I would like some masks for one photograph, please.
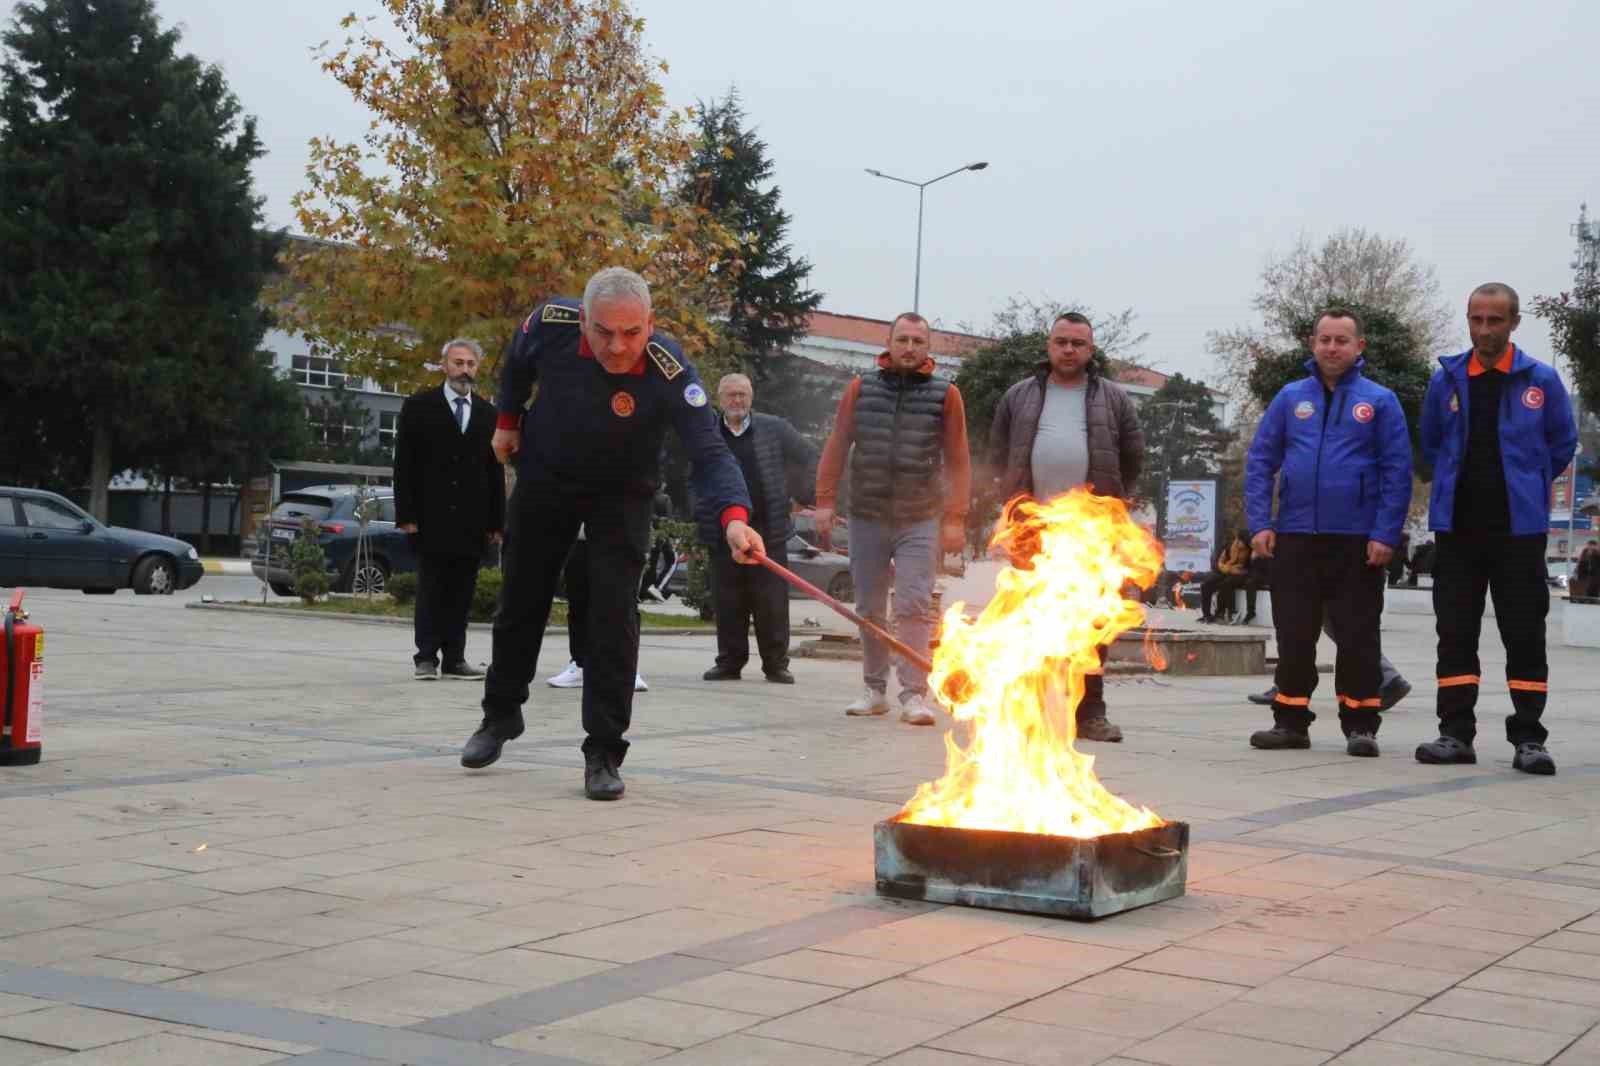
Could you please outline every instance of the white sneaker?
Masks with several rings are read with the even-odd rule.
[[[569,661],[566,667],[559,673],[547,679],[547,683],[550,687],[569,689],[582,687],[583,681],[583,669],[573,661]]]
[[[886,714],[889,709],[886,693],[869,687],[865,687],[861,696],[845,708],[845,713],[849,716],[878,716]]]
[[[900,716],[901,721],[909,724],[921,726],[930,726],[935,724],[936,718],[933,710],[929,705],[924,695],[918,693],[902,700],[902,710]]]
[[[636,673],[634,687],[634,691],[639,692],[644,692],[649,691],[649,686],[643,678],[642,674]]]

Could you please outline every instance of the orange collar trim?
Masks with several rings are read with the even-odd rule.
[[[1492,367],[1487,369],[1492,369],[1503,374],[1509,373],[1514,360],[1514,345],[1508,344],[1505,352],[1501,359]],[[1475,354],[1469,355],[1468,372],[1469,377],[1476,377],[1486,372],[1486,368],[1481,365]]]

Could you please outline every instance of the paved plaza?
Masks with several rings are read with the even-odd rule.
[[[0,771],[0,1065],[150,1066],[487,1066],[642,1063],[951,1066],[1095,1064],[1425,1066],[1600,1062],[1600,652],[1552,647],[1551,748],[1561,769],[1553,779],[1514,774],[1501,730],[1503,658],[1489,623],[1479,766],[1421,767],[1410,750],[1435,734],[1431,617],[1386,614],[1385,648],[1417,688],[1385,721],[1380,760],[1345,757],[1324,675],[1310,752],[1252,752],[1245,739],[1268,715],[1242,698],[1267,678],[1113,677],[1106,696],[1127,743],[1089,746],[1110,789],[1194,827],[1186,897],[1094,923],[878,899],[873,890],[871,828],[943,767],[943,731],[841,715],[860,683],[856,663],[796,659],[797,686],[702,683],[714,646],[709,636],[646,636],[624,801],[601,805],[582,798],[577,694],[536,686],[526,735],[489,771],[462,771],[458,748],[477,723],[478,685],[412,682],[406,628],[198,609],[170,598],[41,593],[28,600],[46,634],[45,762]],[[541,678],[565,662],[565,638],[553,635]],[[487,658],[488,633],[474,628],[468,655]]]

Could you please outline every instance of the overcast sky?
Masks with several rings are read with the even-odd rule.
[[[1433,264],[1453,306],[1480,280],[1507,280],[1528,299],[1570,283],[1571,227],[1581,200],[1600,202],[1600,77],[1600,4],[1593,0],[1261,2],[1018,0],[962,5],[891,0],[636,0],[651,51],[669,63],[668,98],[682,106],[737,86],[774,159],[797,250],[813,262],[812,282],[831,311],[887,318],[912,303],[917,190],[867,176],[865,166],[921,181],[978,159],[990,168],[957,175],[927,190],[921,309],[941,324],[982,323],[1014,293],[1081,301],[1099,310],[1132,306],[1151,335],[1144,354],[1158,367],[1215,378],[1205,332],[1252,321],[1250,302],[1266,255],[1349,224],[1410,241],[1421,260]],[[290,224],[289,197],[302,184],[306,141],[315,134],[355,140],[367,119],[340,87],[316,69],[310,46],[337,35],[340,13],[375,11],[370,0],[157,0],[163,20],[184,25],[187,49],[221,66],[246,109],[257,115],[269,155],[257,167],[271,222]],[[1547,332],[1531,315],[1517,339],[1547,359]]]

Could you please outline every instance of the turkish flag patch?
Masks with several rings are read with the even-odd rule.
[[[1522,402],[1525,407],[1534,410],[1538,410],[1544,405],[1545,397],[1543,390],[1535,386],[1527,389],[1522,396]]]

